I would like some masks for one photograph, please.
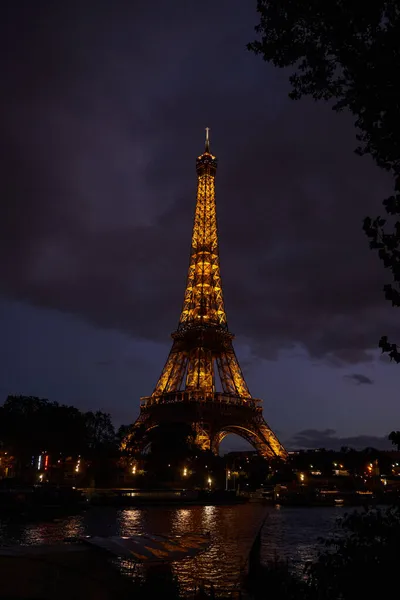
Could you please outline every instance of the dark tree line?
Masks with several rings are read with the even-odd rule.
[[[9,396],[0,408],[0,443],[4,450],[8,451],[15,457],[19,468],[23,469],[30,465],[33,457],[45,452],[53,456],[58,455],[75,457],[80,455],[93,464],[118,455],[120,443],[119,434],[115,431],[110,415],[100,411],[92,412],[82,412],[75,407],[64,405],[45,399],[29,396]]]
[[[398,80],[400,68],[400,3],[396,0],[377,0],[367,3],[356,0],[288,0],[284,2],[269,0],[258,0],[257,5],[260,20],[256,30],[259,38],[248,45],[249,50],[278,67],[290,67],[291,99],[299,99],[303,96],[310,96],[316,100],[333,101],[333,110],[340,112],[346,110],[354,115],[359,145],[355,151],[360,155],[370,154],[378,166],[393,175],[393,194],[383,201],[383,207],[390,219],[391,225],[381,216],[364,218],[364,230],[370,241],[370,247],[377,251],[385,267],[391,274],[390,280],[384,287],[385,297],[396,307],[400,306],[400,132],[400,90]],[[396,363],[400,362],[400,353],[397,345],[388,341],[386,334],[378,344]]]
[[[144,485],[182,480],[184,468],[188,483],[204,485],[208,472],[215,478],[217,473],[223,472],[222,459],[216,457],[210,452],[203,452],[196,448],[194,433],[190,425],[183,423],[165,423],[151,430],[146,437],[146,451],[144,455],[139,453],[134,439],[129,437],[132,426],[121,426],[116,432],[110,415],[100,411],[92,412],[83,412],[73,406],[62,405],[56,402],[31,396],[9,396],[0,408],[0,449],[7,451],[15,458],[18,473],[22,474],[32,468],[32,459],[43,453],[49,454],[53,459],[59,456],[76,458],[81,455],[88,466],[88,478],[94,478],[97,484],[115,481],[120,468],[126,472],[134,458],[140,462],[140,476],[136,477],[136,483]],[[132,443],[122,444],[123,440],[130,439]],[[140,438],[141,431],[137,430],[136,435]]]
[[[388,438],[391,443],[395,446],[398,451],[400,451],[400,431],[393,431],[389,434]]]

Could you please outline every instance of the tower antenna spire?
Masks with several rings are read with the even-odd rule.
[[[205,152],[210,152],[210,143],[209,136],[210,128],[208,127],[205,128],[206,133],[205,146]]]

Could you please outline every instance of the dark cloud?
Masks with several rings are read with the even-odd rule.
[[[362,374],[354,373],[352,374],[346,375],[345,374],[344,379],[350,382],[354,383],[358,385],[364,385],[362,384],[370,385],[374,383],[374,380]]]
[[[338,364],[368,361],[380,335],[400,335],[395,315],[382,297],[383,267],[370,251],[360,226],[365,215],[379,213],[381,200],[390,188],[387,177],[366,158],[357,158],[352,151],[356,143],[351,119],[310,102],[292,103],[287,99],[286,75],[270,67],[244,50],[257,20],[255,8],[238,1],[204,2],[200,12],[197,5],[177,0],[173,12],[167,2],[137,3],[119,0],[78,3],[11,3],[3,16],[0,33],[3,104],[0,227],[0,283],[3,294],[34,304],[76,314],[93,323],[127,332],[137,337],[164,340],[177,321],[185,283],[195,192],[194,160],[202,148],[203,126],[212,125],[212,145],[220,160],[217,188],[223,277],[229,321],[259,356],[271,358],[280,350],[302,345],[312,357]]]
[[[336,431],[331,429],[320,430],[308,429],[299,432],[286,442],[286,447],[294,449],[303,449],[324,448],[328,450],[340,450],[341,447],[348,447],[360,450],[370,447],[378,449],[386,450],[391,448],[391,444],[386,437],[381,437],[365,435],[352,436],[348,437],[340,437],[336,435]]]

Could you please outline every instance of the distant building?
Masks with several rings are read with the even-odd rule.
[[[258,456],[256,451],[232,451],[224,455],[227,457],[234,459],[249,459],[249,460],[254,458]]]

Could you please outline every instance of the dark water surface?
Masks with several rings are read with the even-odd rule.
[[[125,535],[149,533],[171,535],[189,532],[210,532],[212,541],[210,549],[194,559],[173,563],[172,568],[184,590],[188,590],[203,581],[208,584],[212,581],[216,589],[229,589],[236,586],[255,536],[265,516],[267,516],[262,537],[262,560],[272,559],[276,554],[289,560],[299,570],[308,561],[314,558],[318,549],[317,538],[329,534],[338,518],[346,511],[339,507],[305,508],[275,507],[252,503],[233,506],[194,506],[185,508],[161,507],[121,509],[105,508],[93,508],[84,513],[50,522],[21,523],[0,518],[0,545],[20,544],[27,545],[53,543],[68,537],[87,535]]]

